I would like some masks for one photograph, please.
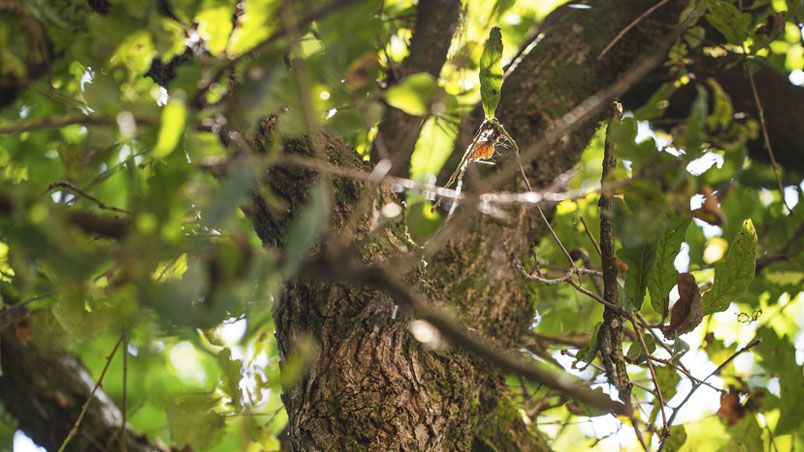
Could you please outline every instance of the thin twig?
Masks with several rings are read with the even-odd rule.
[[[531,186],[523,167],[519,152],[519,148],[516,142],[505,129],[504,126],[495,119],[495,123],[506,138],[511,144],[515,153],[515,155],[520,173],[526,185],[528,192],[532,192]],[[558,245],[568,260],[570,267],[574,266],[573,260],[547,219],[540,205],[538,203],[536,206],[542,220],[548,229],[554,240]]]
[[[110,117],[93,115],[72,115],[57,117],[49,117],[41,119],[25,121],[2,126],[0,126],[0,135],[11,134],[15,134],[45,128],[54,128],[63,127],[76,124],[91,125],[96,124],[107,125],[111,125],[115,124],[115,119]]]
[[[0,312],[0,329],[3,329],[19,318],[16,314],[20,313],[20,316],[23,316],[23,309],[29,304],[36,301],[53,296],[58,292],[56,291],[52,291],[47,293],[30,298],[17,303]]]
[[[670,360],[660,358],[650,355],[651,360],[665,365],[673,368],[682,373],[689,379],[694,383],[699,384],[703,384],[718,392],[725,393],[726,391],[711,384],[703,381],[693,376],[689,371]]]
[[[763,108],[760,101],[753,76],[748,65],[747,59],[744,63],[745,70],[748,76],[754,99],[759,115],[760,123],[763,134],[764,143],[769,155],[774,175],[779,188],[782,201],[788,212],[792,212],[792,208],[788,204],[785,198],[783,185],[779,173],[778,164],[775,159],[771,144],[770,142]]]
[[[583,225],[584,225],[585,231],[590,240],[593,244],[599,255],[602,255],[599,243],[597,241],[593,235],[585,220],[583,216],[580,216],[580,219]]]
[[[649,15],[664,4],[670,0],[661,0],[661,1],[647,10],[642,14],[635,19],[627,26],[617,34],[613,40],[604,48],[602,52],[598,55],[597,60],[601,60],[610,49],[632,28]]]
[[[58,450],[58,452],[63,452],[70,441],[77,433],[81,423],[97,390],[101,385],[104,377],[117,350],[124,339],[126,334],[126,328],[124,327],[121,335],[110,354],[107,356],[106,363],[101,373],[99,378],[87,399],[83,405],[80,414],[69,433]]]
[[[761,339],[756,339],[744,347],[734,352],[733,354],[706,377],[701,381],[704,382],[709,378],[717,374],[738,356],[744,352],[749,350],[757,345],[761,342]],[[685,398],[674,410],[668,421],[668,429],[671,426],[676,416],[682,407],[691,397],[697,389],[701,387],[701,384],[695,384]],[[661,442],[657,452],[661,452],[665,446],[667,437],[661,439]]]
[[[650,352],[647,347],[642,334],[635,318],[630,312],[629,319],[633,327],[644,354],[649,359],[646,359],[653,383],[656,389],[656,395],[660,404],[660,411],[663,422],[663,431],[661,435],[662,437],[669,436],[670,433],[664,408],[666,403],[662,394],[661,390],[650,356]]]
[[[70,181],[58,181],[50,184],[47,188],[44,193],[48,193],[56,188],[65,188],[97,204],[99,208],[103,209],[127,214],[131,214],[130,210],[125,209],[109,205],[83,191]]]

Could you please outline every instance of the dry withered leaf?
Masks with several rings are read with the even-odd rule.
[[[35,335],[35,331],[29,319],[26,317],[17,322],[15,326],[15,332],[17,337],[21,343],[26,344],[34,340]]]
[[[784,30],[785,26],[785,17],[783,13],[777,12],[771,14],[766,17],[766,22],[756,30],[756,35],[773,36],[777,36]]]
[[[722,394],[720,400],[721,404],[719,409],[716,414],[725,420],[731,426],[735,425],[739,420],[745,416],[746,411],[746,407],[740,404],[740,397],[741,391],[730,385],[728,393]]]
[[[725,220],[725,217],[718,205],[718,200],[713,194],[712,189],[707,186],[703,186],[704,198],[704,203],[700,208],[696,209],[691,212],[692,216],[713,225],[719,226],[723,224]]]
[[[629,266],[621,260],[619,258],[615,258],[616,262],[616,266],[617,268],[618,274],[623,275],[628,271]]]
[[[669,339],[675,336],[687,333],[693,330],[701,321],[703,316],[702,309],[702,297],[699,288],[696,283],[694,276],[689,273],[679,273],[677,277],[678,288],[680,297],[672,308],[670,324],[661,329],[666,339]]]

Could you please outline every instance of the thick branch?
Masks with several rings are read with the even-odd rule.
[[[6,408],[20,423],[20,428],[47,450],[56,451],[69,433],[89,396],[94,383],[88,372],[70,354],[45,355],[31,345],[22,345],[10,329],[5,329],[0,340],[0,358],[2,362],[3,375],[0,379],[0,395]],[[102,451],[112,436],[116,435],[122,421],[122,414],[115,404],[99,388],[83,417],[78,433],[64,450],[71,451]],[[130,452],[156,452],[144,436],[130,430],[117,438],[125,441],[125,448]]]

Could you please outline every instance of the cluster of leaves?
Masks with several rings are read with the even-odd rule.
[[[500,87],[473,83],[478,72],[502,79],[498,59],[512,56],[518,45],[506,45],[506,54],[482,58],[484,37],[491,24],[502,24],[492,43],[522,42],[536,20],[554,7],[549,1],[529,6],[498,0],[491,7],[469,1],[450,59],[438,78],[420,72],[395,81],[386,78],[406,55],[415,7],[408,1],[359,2],[344,11],[333,1],[315,7],[333,11],[300,27],[297,44],[284,39],[282,0],[127,2],[12,1],[0,5],[0,79],[0,127],[41,124],[0,136],[0,192],[5,210],[0,220],[0,294],[4,306],[26,305],[31,317],[17,325],[19,335],[43,348],[66,346],[97,376],[121,331],[128,331],[128,348],[115,356],[102,386],[116,402],[126,398],[132,428],[195,450],[275,450],[286,419],[280,402],[281,384],[270,302],[320,233],[326,197],[313,189],[309,206],[290,227],[282,260],[257,240],[240,210],[279,142],[268,139],[268,156],[253,157],[246,137],[265,115],[281,115],[275,134],[295,134],[307,130],[310,110],[321,124],[367,155],[384,104],[423,118],[424,125],[410,164],[414,178],[436,174],[453,147],[459,118],[483,97],[487,115],[493,118]],[[754,413],[763,412],[777,443],[801,444],[798,398],[804,386],[792,344],[799,325],[779,312],[798,301],[804,266],[800,256],[770,264],[754,279],[754,257],[784,249],[804,220],[801,208],[789,215],[767,169],[745,158],[745,143],[759,135],[758,121],[737,121],[728,94],[713,80],[692,80],[685,68],[698,52],[746,52],[750,69],[759,59],[787,71],[803,66],[800,33],[801,1],[757,1],[741,12],[737,2],[702,0],[692,4],[702,18],[670,52],[677,79],[661,88],[645,106],[609,128],[608,136],[621,163],[608,182],[617,189],[618,256],[626,266],[621,304],[659,324],[667,320],[669,295],[677,282],[683,299],[700,303],[704,316],[736,306],[740,312],[762,310],[755,368],[725,367],[728,381],[755,400],[769,381],[778,381],[780,390],[747,407],[729,398],[723,404],[724,428],[750,451],[765,434]],[[594,331],[602,309],[578,297],[568,286],[534,288],[542,321],[535,330],[558,335]],[[658,118],[674,89],[694,82],[699,95],[687,119],[671,131],[666,145],[653,138],[637,141],[640,121]],[[597,195],[558,206],[553,224],[566,246],[598,254],[583,235],[582,216],[597,237]],[[738,338],[757,328],[710,315],[699,330],[707,357],[718,365],[737,349]],[[599,137],[588,149],[573,187],[597,184],[603,140]],[[666,400],[673,398],[682,376],[671,366],[657,366],[657,379]],[[408,212],[412,227],[422,238],[432,233],[434,221],[425,210]],[[717,435],[674,426],[667,448],[680,447],[687,434],[717,442]],[[677,301],[667,332],[672,337],[690,328]],[[247,152],[221,173],[209,171],[231,155],[222,140]],[[77,209],[111,221],[111,231],[74,219]],[[724,162],[693,176],[687,166],[715,154]],[[557,246],[544,239],[537,254],[549,263],[561,261]],[[0,439],[7,445],[14,431],[14,419],[1,412]],[[671,359],[678,362],[689,346],[675,338]],[[291,2],[289,16],[308,18],[303,2]],[[685,248],[690,262],[681,274],[673,259]],[[129,353],[127,387],[123,387],[121,353]],[[626,354],[636,363],[646,358],[633,343]],[[697,214],[690,209],[690,198],[706,198]],[[244,329],[234,340],[227,335],[233,324]],[[548,416],[577,413],[563,405]],[[713,282],[699,297],[697,283]],[[651,353],[659,342],[645,334]],[[657,419],[658,405],[654,404],[648,420]],[[273,200],[268,189],[259,187],[265,199]]]
[[[456,117],[479,99],[478,85],[461,83],[476,72],[486,24],[479,22],[486,9],[473,4],[464,12],[466,21],[441,79],[421,73],[398,80],[387,80],[407,54],[416,10],[412,1],[358,2],[345,8],[338,2],[324,2],[310,10],[297,1],[286,12],[277,0],[94,2],[57,1],[48,3],[11,0],[1,5],[0,56],[0,127],[11,127],[0,136],[0,191],[4,208],[0,226],[0,293],[5,308],[25,307],[31,314],[16,325],[18,336],[42,349],[67,347],[98,377],[111,348],[126,330],[128,349],[114,355],[102,386],[119,406],[125,397],[128,421],[136,431],[195,450],[275,450],[286,419],[279,397],[282,385],[294,377],[292,370],[280,379],[271,312],[273,298],[320,234],[328,208],[325,194],[313,189],[309,206],[289,227],[281,259],[255,237],[252,226],[239,209],[274,154],[279,136],[306,132],[308,107],[320,123],[349,142],[360,153],[367,154],[385,104],[428,118],[421,139],[424,144],[411,163],[416,176],[439,171],[456,135]],[[546,14],[552,5],[518,6],[499,0],[485,21],[499,21],[505,13],[522,20],[505,26],[507,36],[521,40],[537,16]],[[250,152],[225,166],[233,148],[250,150],[249,134],[272,112],[281,118],[264,142],[270,155],[257,157]],[[10,443],[16,425],[4,411],[2,444]],[[285,37],[287,16],[299,22],[297,44]],[[128,353],[127,386],[123,387],[122,353]],[[267,187],[258,187],[265,200],[274,201]],[[87,212],[86,221],[76,221],[72,211]]]
[[[706,420],[707,427],[674,426],[664,450],[679,450],[688,435],[696,435],[696,448],[703,447],[698,438],[721,450],[763,450],[767,443],[801,445],[800,418],[784,401],[802,386],[801,363],[793,358],[795,337],[801,326],[778,314],[799,300],[804,273],[800,254],[762,265],[763,258],[801,244],[802,208],[787,210],[784,199],[800,199],[802,187],[793,185],[781,191],[772,170],[747,158],[746,143],[762,134],[757,111],[735,112],[728,94],[714,79],[696,80],[689,69],[701,55],[739,56],[734,63],[756,72],[763,63],[788,71],[801,68],[801,2],[755,2],[741,10],[737,2],[691,1],[690,11],[696,11],[701,18],[686,31],[669,56],[676,79],[660,88],[643,107],[602,129],[585,153],[583,170],[570,184],[576,188],[593,187],[600,176],[599,169],[605,137],[620,162],[602,188],[615,194],[615,224],[621,285],[620,305],[633,312],[640,312],[651,324],[664,325],[666,351],[659,347],[659,336],[643,334],[649,352],[674,365],[653,363],[664,399],[674,408],[684,399],[674,398],[679,382],[687,377],[673,367],[684,363],[691,346],[678,336],[688,333],[710,362],[719,365],[755,337],[762,341],[752,349],[757,364],[737,367],[730,363],[721,370],[720,378],[741,389],[722,394],[719,426],[714,419]],[[561,336],[585,330],[592,331],[592,343],[577,352],[577,359],[592,362],[596,357],[596,340],[602,309],[594,306],[577,311],[584,303],[570,287],[552,286],[537,288],[543,300],[536,332]],[[588,198],[559,204],[553,224],[567,249],[583,248],[590,257],[599,253],[586,237],[585,224],[598,237],[597,195]],[[693,83],[698,93],[687,118],[670,128],[660,122],[653,131],[648,122],[662,117],[674,90]],[[643,349],[635,339],[628,347],[626,360],[644,364],[631,377],[649,376]],[[536,253],[544,261],[560,265],[563,255],[553,241],[543,240]],[[658,400],[636,388],[635,397],[653,400],[648,422],[657,422]],[[713,439],[704,429],[726,430],[725,442]],[[781,390],[771,395],[766,392],[769,380],[777,381]],[[712,315],[729,310],[730,315]],[[743,397],[735,403],[735,392]],[[588,280],[585,287],[595,290]]]

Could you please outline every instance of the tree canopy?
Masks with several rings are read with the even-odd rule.
[[[804,181],[804,0],[595,0],[530,2],[465,0],[135,0],[2,0],[0,4],[0,436],[0,450],[10,450],[18,430],[51,451],[299,451],[796,450],[804,448],[804,294]]]

